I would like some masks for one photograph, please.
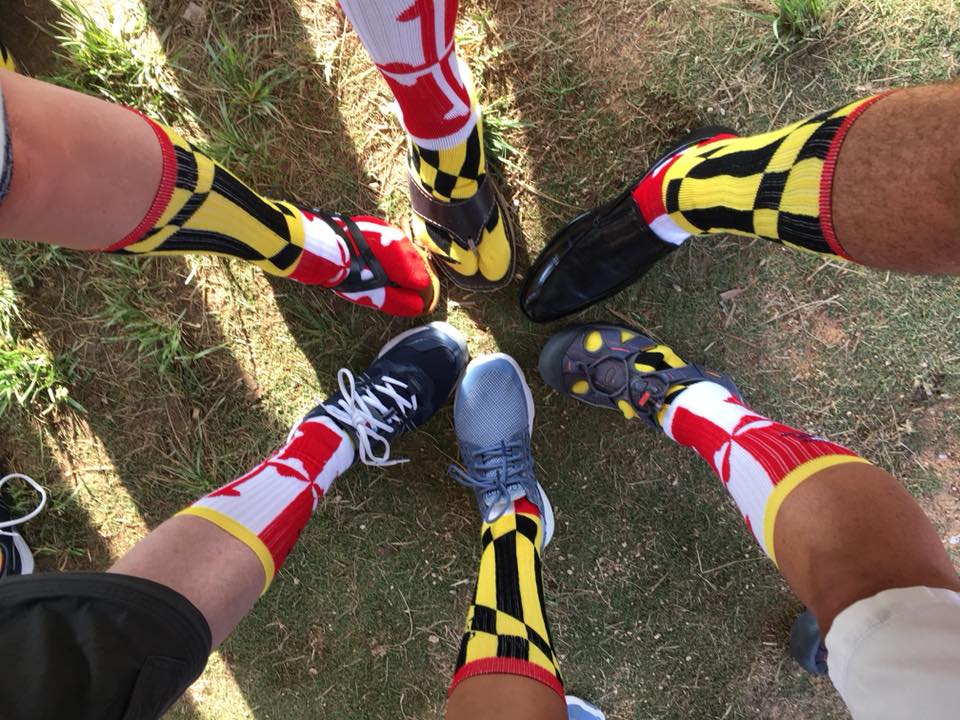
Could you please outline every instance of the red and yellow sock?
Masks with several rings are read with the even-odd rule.
[[[540,553],[543,530],[538,508],[524,498],[514,502],[514,509],[491,523],[484,523],[481,529],[482,554],[473,599],[468,613],[455,672],[448,693],[468,677],[491,673],[519,675],[540,681],[564,697],[563,683],[545,610]]]
[[[868,462],[848,449],[824,439],[770,420],[749,409],[726,388],[716,383],[703,381],[688,386],[672,394],[660,417],[661,426],[667,435],[680,444],[692,448],[706,460],[720,478],[738,506],[746,524],[768,556],[776,563],[773,534],[777,515],[786,497],[803,482],[821,470],[841,464]]]
[[[764,238],[806,251],[849,258],[837,239],[832,220],[832,183],[838,155],[846,134],[857,118],[883,95],[865,98],[767,133],[744,137],[722,134],[703,141],[668,158],[646,175],[632,192],[646,223],[663,239],[678,245],[691,235],[726,233]]]
[[[344,431],[327,417],[305,419],[295,427],[284,445],[260,464],[242,476],[198,500],[179,514],[199,517],[213,523],[249,547],[261,561],[265,575],[265,592],[315,510],[320,499],[335,479],[353,464],[355,451],[352,442]]]
[[[155,255],[178,255],[186,253],[210,253],[247,260],[271,274],[298,280],[305,283],[333,286],[346,275],[350,254],[342,240],[328,224],[286,202],[270,200],[256,193],[231,173],[193,146],[174,130],[144,117],[153,129],[160,144],[163,161],[161,181],[150,209],[137,227],[106,251]]]

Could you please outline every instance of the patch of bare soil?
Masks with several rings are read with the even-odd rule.
[[[763,720],[846,720],[851,717],[844,704],[828,679],[810,676],[798,666],[788,655],[785,638],[762,643],[742,696],[741,707],[745,715]]]

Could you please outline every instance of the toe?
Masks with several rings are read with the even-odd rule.
[[[477,249],[479,270],[483,277],[490,281],[498,281],[504,278],[510,268],[512,259],[512,251],[508,237],[506,225],[501,211],[498,206],[494,216],[484,229]]]

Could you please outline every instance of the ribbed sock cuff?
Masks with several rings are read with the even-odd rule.
[[[842,246],[837,238],[834,226],[833,213],[833,182],[839,155],[845,138],[852,126],[861,115],[878,101],[895,91],[890,91],[869,98],[846,117],[831,141],[822,170],[819,203],[821,232],[825,240],[833,252],[839,256],[851,261],[856,262]]]
[[[456,670],[448,690],[448,697],[462,681],[475,676],[490,674],[502,674],[515,675],[529,678],[545,685],[557,693],[562,698],[566,698],[563,683],[553,673],[530,661],[513,658],[490,657],[476,660],[465,664]]]
[[[147,122],[156,135],[160,147],[162,159],[162,165],[160,181],[153,200],[146,214],[137,226],[121,240],[105,248],[105,253],[119,250],[142,239],[147,232],[155,225],[168,206],[175,187],[177,171],[177,163],[173,145],[163,128],[155,122],[135,109],[127,108],[141,117]]]

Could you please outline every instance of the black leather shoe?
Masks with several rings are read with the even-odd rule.
[[[537,258],[525,276],[520,296],[520,305],[525,315],[535,322],[549,322],[580,311],[619,292],[642,277],[658,260],[679,247],[662,240],[649,228],[632,196],[632,191],[645,176],[646,172],[613,200],[576,217],[556,234]],[[699,129],[677,143],[650,167],[655,168],[663,159],[693,144],[722,133],[736,134],[731,129],[714,126]]]

